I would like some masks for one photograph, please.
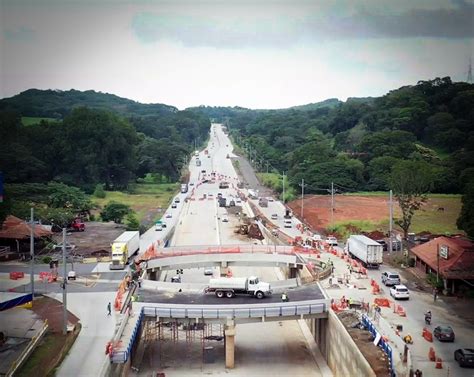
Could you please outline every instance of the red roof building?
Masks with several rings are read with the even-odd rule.
[[[425,243],[412,248],[411,252],[416,256],[416,267],[426,273],[438,273],[444,282],[445,289],[454,293],[457,287],[464,281],[471,281],[467,283],[471,285],[474,281],[474,243],[464,238],[442,236]]]

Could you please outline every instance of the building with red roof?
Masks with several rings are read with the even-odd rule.
[[[446,291],[453,293],[462,285],[474,286],[474,243],[466,238],[441,236],[433,239],[426,243],[414,247],[411,251],[414,255],[416,260],[415,266],[420,270],[425,273],[439,274],[440,279],[444,281],[444,287]]]

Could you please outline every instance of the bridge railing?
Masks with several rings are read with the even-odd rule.
[[[176,307],[160,305],[154,306],[144,306],[142,310],[145,316],[149,316],[167,318],[174,318],[181,319],[186,318],[197,319],[223,319],[232,318],[239,319],[250,318],[273,317],[299,316],[304,315],[319,314],[327,311],[328,304],[327,300],[319,300],[317,301],[299,302],[294,304],[288,303],[272,304],[256,307],[255,306],[249,307],[245,305],[239,305],[231,307],[227,305],[220,307],[201,307],[197,305],[184,306]]]

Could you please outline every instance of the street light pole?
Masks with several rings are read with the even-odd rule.
[[[389,239],[389,252],[390,254],[393,250],[392,242],[393,214],[393,209],[392,194],[392,190],[390,190],[389,195]]]
[[[333,224],[334,218],[334,185],[332,181],[331,186],[331,225],[335,225]]]
[[[66,253],[66,228],[63,228],[62,250],[63,254],[63,287],[62,285],[63,291],[63,335],[67,335],[67,289],[66,291],[67,283],[67,276]]]
[[[302,190],[301,197],[301,221],[303,221],[304,211],[304,189],[305,185],[304,183],[304,179],[302,179],[302,183],[300,185]]]
[[[283,172],[282,180],[283,182],[283,204],[285,204],[285,172]]]
[[[32,297],[32,302],[34,299],[34,209],[32,206],[31,210],[30,229],[31,230],[30,237],[30,255],[31,259],[30,264],[31,269],[30,274],[31,291]]]

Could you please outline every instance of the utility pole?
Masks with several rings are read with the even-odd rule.
[[[389,252],[390,254],[393,250],[392,245],[392,238],[393,218],[393,209],[392,194],[392,190],[390,190],[389,195]]]
[[[331,186],[331,225],[335,224],[334,223],[334,185],[332,181]]]
[[[305,185],[304,183],[304,179],[302,179],[302,181],[300,185],[301,187],[302,192],[301,193],[301,220],[303,223],[304,209],[304,189]]]
[[[34,209],[32,206],[31,210],[30,229],[31,230],[30,237],[30,255],[31,259],[30,264],[31,269],[30,274],[31,290],[32,296],[32,300],[34,300]]]
[[[440,261],[440,255],[439,242],[437,245],[437,251],[436,249],[437,255],[437,265],[436,278],[437,284],[439,281],[439,277]]]
[[[282,181],[283,179],[283,204],[285,204],[285,172],[283,172]]]
[[[67,275],[66,254],[66,228],[63,228],[62,250],[63,252],[63,286],[62,284],[63,292],[63,335],[67,335],[67,293],[66,289],[67,285]]]

